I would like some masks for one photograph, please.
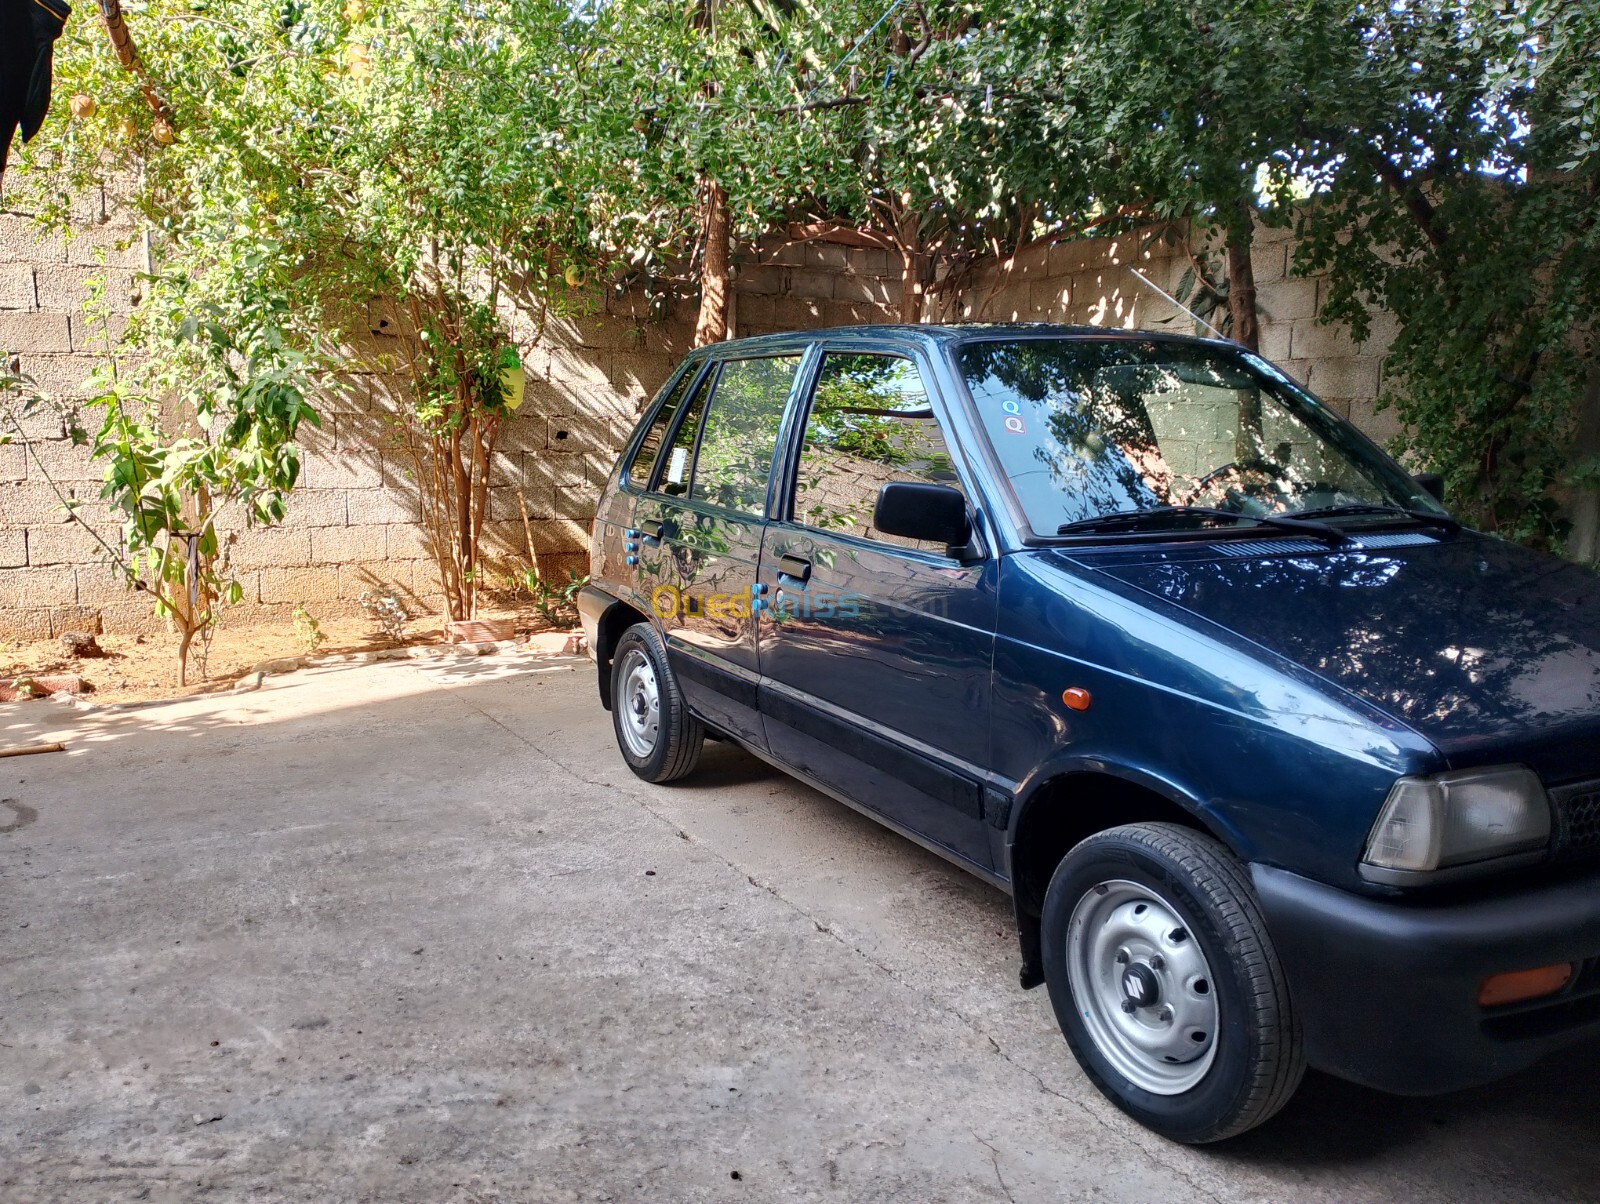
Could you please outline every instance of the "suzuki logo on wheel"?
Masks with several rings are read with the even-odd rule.
[[[1149,1002],[1150,986],[1141,974],[1131,971],[1123,976],[1123,986],[1124,994],[1137,1005],[1142,1006]]]

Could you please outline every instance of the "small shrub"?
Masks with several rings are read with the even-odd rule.
[[[589,583],[589,576],[569,570],[565,583],[553,583],[539,576],[535,569],[528,569],[521,575],[520,584],[532,597],[534,607],[545,621],[553,626],[572,625],[579,619],[576,603],[577,594]]]
[[[365,591],[360,595],[359,603],[370,619],[374,622],[385,637],[393,642],[401,642],[406,636],[409,617],[399,599],[391,589]]]
[[[327,637],[320,627],[320,623],[303,604],[297,604],[292,614],[293,625],[297,638],[308,653],[314,653],[325,642]]]

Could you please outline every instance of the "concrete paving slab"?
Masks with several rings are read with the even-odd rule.
[[[69,751],[0,763],[0,1200],[156,1200],[943,1201],[1592,1200],[1600,1174],[1600,1098],[1592,1089],[1598,1051],[1584,1051],[1496,1086],[1439,1100],[1401,1101],[1314,1076],[1278,1121],[1223,1148],[1178,1148],[1134,1126],[1095,1094],[1074,1066],[1040,992],[1019,992],[1008,902],[997,892],[731,747],[710,746],[697,776],[670,788],[644,786],[621,765],[586,661],[505,655],[329,668],[266,679],[262,689],[131,712],[85,714],[44,702],[0,707],[0,743],[63,739]]]

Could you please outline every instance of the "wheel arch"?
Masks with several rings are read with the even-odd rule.
[[[1007,859],[1023,963],[1020,978],[1025,989],[1043,982],[1039,921],[1045,894],[1057,865],[1075,845],[1095,833],[1133,822],[1171,822],[1214,837],[1237,854],[1238,841],[1208,814],[1197,799],[1170,783],[1140,772],[1101,763],[1088,763],[1056,768],[1027,786],[1010,818]]]
[[[651,618],[627,602],[618,600],[612,603],[601,615],[597,623],[593,647],[597,673],[597,683],[602,705],[608,712],[611,708],[611,675],[615,648],[623,633],[637,623],[651,623]]]

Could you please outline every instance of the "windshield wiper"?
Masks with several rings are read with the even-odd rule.
[[[1300,519],[1314,519],[1360,515],[1390,515],[1407,518],[1420,524],[1432,526],[1452,534],[1459,532],[1463,525],[1450,515],[1389,504],[1363,503],[1349,503],[1314,508],[1290,512],[1289,517]]]
[[[1254,515],[1208,507],[1181,505],[1170,505],[1144,509],[1118,511],[1077,520],[1060,525],[1057,529],[1057,535],[1087,534],[1145,525],[1153,520],[1188,517],[1252,523],[1293,532],[1322,540],[1338,547],[1351,541],[1349,536],[1334,526],[1297,517],[1270,515]]]

